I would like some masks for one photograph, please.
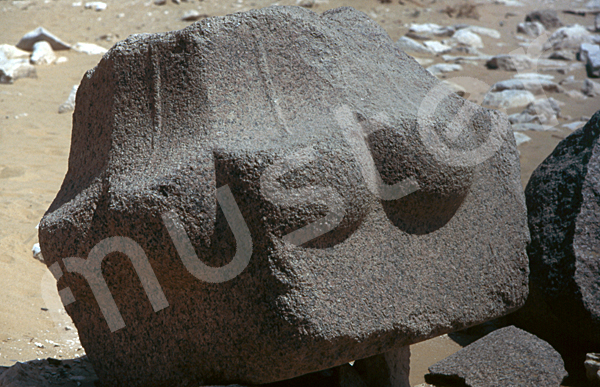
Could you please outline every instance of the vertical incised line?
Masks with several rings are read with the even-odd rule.
[[[257,42],[258,60],[258,67],[264,82],[267,96],[271,103],[275,111],[281,126],[282,126],[286,133],[291,134],[291,132],[287,123],[273,87],[271,75],[268,63],[267,54],[262,42],[260,34],[254,38]]]
[[[151,66],[151,81],[152,89],[151,93],[152,101],[151,112],[153,123],[153,130],[151,138],[152,144],[152,149],[154,149],[155,143],[155,134],[157,137],[157,142],[160,137],[162,126],[162,101],[160,91],[161,91],[160,56],[158,55],[153,55],[153,50],[151,45],[149,48],[149,53]]]

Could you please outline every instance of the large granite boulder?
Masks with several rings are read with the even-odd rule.
[[[529,224],[532,240],[528,248],[530,263],[530,294],[524,307],[511,317],[515,323],[552,344],[562,355],[568,370],[572,377],[583,376],[586,352],[596,352],[600,350],[600,129],[600,112],[597,112],[586,125],[559,143],[550,156],[534,171],[526,189]]]
[[[177,32],[133,36],[115,45],[83,79],[77,93],[68,173],[59,193],[40,224],[40,243],[47,264],[58,280],[58,288],[98,376],[110,386],[172,386],[192,384],[267,383],[337,366],[498,317],[521,307],[527,295],[528,265],[525,248],[529,238],[515,142],[505,115],[479,107],[455,95],[397,47],[384,30],[366,16],[348,7],[317,14],[298,7],[272,7],[201,21]]]

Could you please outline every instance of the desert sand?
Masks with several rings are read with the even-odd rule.
[[[76,329],[60,303],[54,281],[45,265],[32,257],[31,248],[37,241],[36,226],[58,191],[67,169],[71,128],[71,113],[59,114],[58,109],[87,70],[95,66],[101,56],[78,53],[71,50],[56,53],[67,58],[65,63],[37,66],[37,79],[19,79],[13,84],[0,84],[0,366],[9,366],[17,362],[50,357],[66,359],[82,356],[84,352],[79,343]],[[25,33],[41,25],[68,43],[87,42],[109,48],[116,42],[132,34],[158,32],[180,29],[192,23],[180,20],[185,11],[193,9],[206,16],[217,16],[273,5],[296,5],[296,0],[283,0],[275,3],[271,0],[195,0],[176,4],[169,0],[165,5],[158,6],[151,0],[108,0],[106,10],[96,12],[70,0],[32,0],[16,1],[0,0],[0,44],[16,44]],[[376,0],[317,0],[311,8],[316,13],[340,6],[351,6],[364,12],[383,26],[394,41],[406,34],[410,23],[436,23],[442,25],[464,23],[496,29],[502,34],[501,40],[482,36],[485,47],[479,50],[488,55],[510,53],[523,47],[516,31],[517,23],[522,22],[527,12],[538,9],[556,9],[563,24],[594,25],[594,15],[589,13],[584,16],[565,13],[561,11],[585,7],[583,1],[529,1],[521,7],[488,1],[474,2],[479,18],[455,18],[442,11],[449,6],[460,5],[462,1],[410,0],[383,2]],[[536,167],[571,130],[562,128],[562,124],[589,118],[600,106],[600,98],[575,99],[562,93],[547,95],[565,103],[558,126],[551,132],[525,132],[532,140],[520,145],[523,186]],[[423,383],[427,367],[461,348],[460,344],[446,335],[411,346],[411,386]],[[511,78],[516,74],[500,70],[488,70],[482,61],[477,64],[463,64],[463,70],[446,75],[447,80],[458,76],[467,76],[491,85],[498,81]],[[564,88],[579,90],[586,76],[585,69],[580,68],[563,74],[555,70],[545,70],[558,82],[573,75],[576,82]],[[468,99],[481,103],[487,89],[463,84],[469,93]],[[422,56],[434,63],[443,63],[442,57]],[[507,113],[514,113],[523,109],[513,109]]]

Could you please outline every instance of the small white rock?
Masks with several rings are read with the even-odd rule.
[[[511,55],[502,54],[493,57],[486,62],[486,66],[491,69],[499,69],[507,71],[520,71],[530,69],[534,67],[534,61],[526,55]]]
[[[51,33],[43,27],[39,27],[25,34],[16,45],[20,49],[28,51],[33,51],[33,47],[36,42],[43,41],[47,41],[51,46],[55,50],[64,50],[69,49],[72,47]]]
[[[588,61],[588,57],[595,54],[596,52],[600,51],[600,46],[596,44],[587,43],[583,43],[580,45],[579,54],[579,59],[580,61],[585,63]]]
[[[35,243],[32,248],[32,253],[34,258],[42,262],[44,261],[43,254],[42,256],[41,249],[39,243]]]
[[[526,142],[531,141],[531,138],[523,133],[515,131],[513,133],[516,141],[516,145],[518,146]]]
[[[315,4],[315,0],[296,0],[296,5],[307,8],[312,8]]]
[[[431,41],[425,41],[423,44],[428,48],[434,53],[439,55],[440,54],[444,54],[450,52],[453,48],[449,46],[441,43],[437,41],[429,40]]]
[[[413,57],[418,64],[422,66],[425,66],[430,64],[434,62],[434,60],[429,58],[423,58]]]
[[[536,37],[540,36],[542,34],[546,31],[544,25],[539,22],[536,21],[532,22],[525,22],[517,24],[517,32],[525,34],[529,36]]]
[[[582,43],[593,43],[590,32],[583,26],[575,23],[574,25],[562,27],[558,29],[549,37],[547,42],[544,45],[544,50],[552,49],[554,51],[567,49],[578,50]]]
[[[552,98],[541,98],[529,104],[521,113],[513,114],[508,117],[511,124],[529,124],[544,125],[551,128],[558,124],[557,118],[560,117],[561,111],[560,107],[565,104]]]
[[[585,95],[589,97],[596,97],[600,95],[600,83],[595,82],[590,80],[591,79],[585,79],[581,92]]]
[[[489,106],[495,108],[502,108],[506,109],[526,106],[535,100],[535,96],[531,92],[524,90],[506,90],[498,92],[491,92],[487,93],[481,105]]]
[[[30,64],[28,59],[11,59],[0,63],[0,83],[8,84],[12,84],[16,80],[20,78],[37,78],[36,70],[34,66]]]
[[[552,81],[540,78],[526,78],[524,79],[511,79],[498,82],[492,86],[492,91],[496,92],[504,90],[527,90],[535,94],[541,94],[545,92],[557,92],[559,93],[564,91],[562,87]]]
[[[563,127],[573,131],[578,129],[584,126],[587,122],[583,121],[576,121],[571,123],[563,124],[562,127]]]
[[[514,0],[495,0],[494,3],[497,4],[508,6],[518,7],[522,7],[526,5],[524,3]]]
[[[397,44],[403,51],[424,54],[432,54],[432,51],[426,47],[422,44],[410,38],[403,36],[397,42]]]
[[[484,47],[482,40],[479,35],[466,29],[461,29],[456,31],[452,37],[452,40],[460,45],[477,49]]]
[[[462,97],[466,97],[464,96],[468,94],[465,88],[460,85],[457,84],[443,79],[442,83],[448,87],[451,91],[458,95]]]
[[[591,9],[600,9],[600,0],[591,0],[586,4],[586,8]]]
[[[463,69],[461,65],[457,64],[438,63],[438,64],[433,65],[428,67],[427,69],[432,75],[437,76],[442,74],[456,71],[460,71]]]
[[[192,10],[185,11],[181,19],[183,21],[196,21],[206,16],[201,14],[196,10],[192,9]]]
[[[488,55],[479,55],[475,56],[469,55],[461,55],[457,56],[453,55],[443,55],[442,58],[443,58],[445,62],[466,63],[470,63],[476,65],[478,64],[478,61],[482,61],[483,60],[487,61],[491,59],[492,57]]]
[[[60,114],[72,111],[74,110],[75,106],[77,90],[78,90],[78,85],[74,85],[72,88],[70,93],[67,99],[64,103],[59,106],[58,113]]]
[[[514,76],[515,79],[536,79],[553,80],[554,78],[555,77],[549,74],[531,73],[519,73]]]
[[[600,353],[588,353],[585,360],[584,364],[586,371],[586,377],[591,381],[596,382],[600,382]]]
[[[483,35],[496,39],[500,39],[501,37],[501,33],[497,30],[485,27],[477,26],[469,26],[465,28],[464,29],[464,30],[469,31],[475,33],[479,35]]]
[[[30,58],[31,63],[35,65],[41,65],[54,63],[56,60],[56,56],[51,46],[48,42],[44,41],[40,41],[35,43],[33,47],[33,51]]]
[[[31,56],[30,55],[30,53],[20,49],[15,46],[7,44],[1,44],[0,47],[0,55],[2,55],[3,54],[6,59],[22,58]]]
[[[108,51],[106,48],[90,43],[85,43],[79,42],[73,46],[73,50],[90,55],[102,55]]]
[[[407,35],[414,38],[423,39],[431,38],[437,36],[452,36],[455,30],[454,27],[444,27],[434,23],[416,24],[412,23],[410,26]]]
[[[536,123],[524,123],[522,124],[513,124],[512,127],[513,131],[525,131],[529,130],[534,131],[552,131],[556,130],[554,126],[550,125],[544,125]]]
[[[103,2],[95,1],[97,2],[89,2],[85,3],[85,8],[88,9],[93,9],[96,11],[102,11],[106,9],[107,8],[107,4]]]
[[[434,33],[434,31],[438,31],[442,29],[442,26],[433,23],[419,24],[414,24],[413,22],[409,28],[410,33],[411,32],[420,33]]]

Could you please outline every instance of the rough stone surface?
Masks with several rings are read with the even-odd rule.
[[[539,11],[534,11],[527,14],[525,20],[527,22],[538,22],[542,24],[546,29],[553,29],[558,28],[563,26],[563,24],[558,17],[556,10],[541,10]]]
[[[499,69],[507,71],[519,71],[526,70],[530,69],[534,67],[534,61],[530,58],[525,55],[513,55],[502,54],[493,57],[487,61],[486,66],[490,69]]]
[[[530,295],[525,306],[511,317],[515,323],[547,341],[562,354],[570,374],[576,375],[583,372],[583,364],[586,352],[592,352],[600,346],[600,290],[597,282],[600,277],[600,209],[599,205],[600,179],[600,112],[597,112],[583,128],[577,130],[560,143],[553,152],[534,172],[526,188],[529,227],[532,234],[532,241],[528,248],[530,263]]]
[[[0,83],[7,84],[12,84],[16,80],[22,78],[36,78],[37,74],[36,70],[34,66],[30,64],[28,59],[10,59],[8,60],[0,61]]]
[[[458,381],[463,381],[466,387],[504,387],[508,386],[531,387],[559,387],[563,379],[567,376],[561,356],[548,343],[529,333],[513,326],[509,326],[492,332],[445,359],[429,367],[429,373],[424,377],[428,383],[439,384],[447,384]]]
[[[39,27],[34,30],[29,32],[22,37],[15,47],[28,51],[33,51],[34,44],[40,41],[44,41],[48,42],[51,46],[53,50],[64,50],[72,48],[70,45],[66,43],[44,28],[43,27]]]
[[[539,22],[535,21],[536,22],[529,22],[519,23],[517,26],[517,32],[525,34],[529,36],[535,37],[539,36],[545,32],[546,30],[543,24]]]
[[[6,387],[94,387],[98,378],[86,356],[76,359],[60,360],[51,358],[40,360],[34,360],[22,363],[19,362],[10,367],[0,367],[0,386]]]
[[[455,95],[402,51],[376,22],[348,7],[319,14],[300,7],[273,7],[204,20],[177,32],[133,36],[115,45],[81,81],[75,107],[69,171],[57,196],[40,224],[40,243],[46,263],[58,278],[58,287],[99,377],[110,386],[268,383],[340,365],[495,318],[520,308],[527,294],[527,228],[517,149],[506,117],[500,112],[484,109]],[[84,276],[77,273],[101,259],[103,272],[92,283],[96,288],[106,282],[116,306],[106,309],[109,297],[96,298]],[[391,186],[410,179],[419,187],[408,196],[396,195]],[[314,239],[293,239],[316,224],[332,230]],[[136,254],[102,253],[138,243]],[[209,277],[211,265],[219,273],[234,273],[223,278]],[[235,266],[239,256],[248,256],[248,265]],[[98,299],[108,312],[105,320]]]

